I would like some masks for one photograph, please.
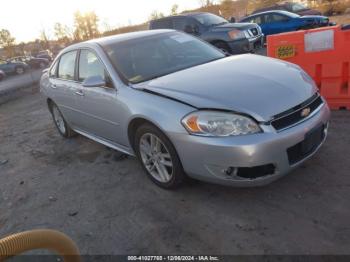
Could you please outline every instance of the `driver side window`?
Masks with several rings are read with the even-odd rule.
[[[251,23],[255,23],[260,25],[261,23],[262,25],[262,17],[260,16],[259,16],[252,18],[249,22]]]
[[[110,79],[106,71],[104,66],[98,58],[96,54],[94,52],[87,50],[81,50],[79,58],[79,62],[78,79],[81,82],[90,77],[97,76],[101,76],[106,82],[106,87],[112,87]]]

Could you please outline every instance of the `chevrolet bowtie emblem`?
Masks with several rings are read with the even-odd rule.
[[[310,114],[311,110],[309,107],[308,108],[304,108],[301,112],[301,116],[304,117],[306,117]]]

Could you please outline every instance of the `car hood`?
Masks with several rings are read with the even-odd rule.
[[[249,114],[259,121],[270,121],[272,117],[293,107],[300,104],[309,98],[317,91],[314,83],[310,77],[296,65],[279,60],[256,55],[248,55],[243,55],[233,56],[173,73],[156,79],[134,85],[134,87],[175,99],[191,105],[197,108],[206,109],[216,109],[227,110]]]
[[[253,23],[228,23],[226,24],[221,25],[217,26],[214,26],[210,28],[211,31],[215,31],[230,30],[235,29],[242,30],[246,30],[251,28],[255,28],[257,25]]]

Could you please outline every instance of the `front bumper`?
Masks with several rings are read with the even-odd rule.
[[[257,186],[265,185],[284,176],[314,154],[321,146],[325,140],[327,131],[330,112],[326,102],[316,114],[302,123],[280,132],[275,131],[272,126],[263,126],[264,133],[237,137],[227,137],[219,138],[203,137],[184,134],[171,134],[171,139],[176,148],[185,171],[189,176],[196,179],[218,184],[242,187]],[[311,130],[320,125],[325,125],[325,136],[323,140],[313,152],[303,159],[295,164],[291,165],[288,158],[287,149],[299,143],[305,139],[305,135]],[[236,176],[228,176],[226,170],[230,167],[241,167],[245,168],[270,165],[271,163],[275,166],[274,173],[269,175],[258,177],[253,179],[249,179]]]
[[[264,35],[258,35],[258,36],[250,38],[247,38],[230,42],[228,42],[229,47],[230,47],[232,55],[233,54],[253,53],[262,48],[264,45]]]

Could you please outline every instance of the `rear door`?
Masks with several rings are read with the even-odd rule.
[[[76,69],[76,62],[78,51],[76,50],[74,51],[70,51],[62,55],[53,67],[49,73],[50,75],[50,86],[51,90],[52,98],[59,108],[63,115],[70,125],[74,128],[77,124],[79,118],[79,114],[76,107],[76,103],[75,99],[78,86],[75,73]]]
[[[265,16],[265,22],[268,28],[268,30],[270,33],[271,34],[276,34],[284,32],[294,31],[294,26],[291,22],[290,24],[290,17],[280,14],[276,13],[272,13]]]

